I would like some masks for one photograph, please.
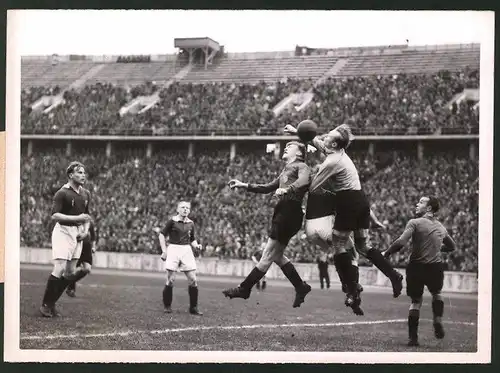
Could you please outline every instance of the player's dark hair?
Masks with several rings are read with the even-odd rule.
[[[352,132],[350,128],[347,124],[343,124],[334,129],[340,133],[341,137],[336,139],[337,147],[339,149],[347,149],[351,143],[354,138]]]
[[[80,168],[85,168],[85,167],[82,163],[75,161],[73,163],[72,161],[68,167],[67,166],[66,173],[69,178],[69,175],[75,171],[75,169]]]
[[[440,208],[440,204],[439,200],[435,197],[433,196],[429,196],[428,199],[427,206],[431,207],[432,214],[438,212]]]

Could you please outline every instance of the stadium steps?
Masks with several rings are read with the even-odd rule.
[[[21,84],[22,88],[37,86],[43,86],[47,87],[58,86],[62,88],[66,88],[73,82],[89,71],[96,63],[85,61],[59,62],[53,65],[52,62],[44,60],[43,61],[31,60],[21,62]]]
[[[103,64],[99,64],[94,66],[87,72],[75,81],[74,82],[70,84],[69,89],[76,89],[74,90],[81,88],[86,84],[88,80],[95,76],[98,72],[104,68],[106,66]]]
[[[337,58],[329,56],[306,56],[304,57],[278,58],[246,59],[230,59],[222,60],[217,66],[210,66],[206,71],[203,67],[195,66],[193,69],[183,80],[185,82],[197,83],[212,82],[231,82],[254,83],[262,81],[275,81],[288,78],[308,79],[318,79],[335,64]]]
[[[395,54],[387,54],[367,56],[352,56],[347,63],[337,74],[337,76],[356,76],[383,75],[407,73],[434,73],[441,70],[457,71],[462,69],[467,66],[474,68],[479,68],[479,50],[467,49],[457,49],[455,50],[419,51],[420,52],[411,51]]]

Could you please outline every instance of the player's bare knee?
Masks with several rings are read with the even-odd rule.
[[[267,272],[269,269],[274,260],[270,260],[267,258],[261,258],[261,260],[257,263],[256,268],[260,270],[262,272]]]
[[[440,292],[434,292],[436,293],[432,293],[432,300],[435,301],[443,301],[443,299]]]
[[[282,267],[287,264],[290,260],[286,257],[282,255],[282,256],[274,261],[279,267]]]
[[[343,235],[344,231],[337,235],[337,231],[334,231],[333,234],[331,242],[331,246],[333,250],[336,255],[344,253],[347,251],[347,244],[349,236],[344,234]]]
[[[57,278],[61,278],[62,277],[64,273],[66,268],[66,264],[65,261],[55,260],[53,270],[51,275]]]
[[[355,236],[354,241],[356,251],[360,254],[366,257],[368,253],[371,248],[371,244],[369,238],[370,237],[362,236]]]
[[[422,298],[420,297],[421,298],[416,297],[412,297],[411,300],[411,304],[409,309],[412,310],[420,310],[422,303]]]
[[[87,263],[84,263],[81,270],[83,270],[81,271],[87,275],[91,273],[91,265]]]

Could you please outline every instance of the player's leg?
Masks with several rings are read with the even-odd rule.
[[[419,346],[418,337],[418,332],[420,312],[424,287],[424,283],[422,280],[421,270],[418,265],[410,263],[407,268],[406,272],[407,290],[407,294],[411,299],[411,303],[408,316],[408,327],[409,339],[408,346]]]
[[[190,303],[189,311],[191,314],[198,315],[202,315],[202,314],[198,309],[198,290],[196,274],[196,270],[194,268],[193,270],[185,271],[185,274],[187,278],[188,282],[188,288]]]
[[[54,259],[54,264],[53,269],[47,283],[42,302],[42,305],[40,309],[40,313],[45,317],[53,317],[57,315],[53,312],[59,287],[60,287],[60,281],[66,267],[66,259]]]
[[[355,280],[357,284],[358,291],[360,294],[364,290],[362,286],[359,281],[359,254],[356,249],[355,246],[353,237],[352,234],[349,238],[349,240],[347,248],[348,252],[350,252],[351,256],[351,265],[353,270],[355,274]]]
[[[162,295],[163,302],[164,306],[164,312],[167,313],[171,313],[172,311],[171,307],[173,295],[173,288],[175,280],[175,276],[176,272],[175,271],[170,269],[166,269],[166,280]]]
[[[82,245],[82,249],[80,257],[77,262],[76,268],[75,275],[72,281],[68,284],[66,292],[69,297],[75,297],[76,287],[76,282],[82,279],[89,274],[90,274],[93,260],[92,255],[92,247],[90,242],[84,241]]]
[[[311,286],[302,280],[295,267],[291,262],[286,256],[282,254],[278,259],[275,259],[275,263],[280,267],[282,271],[295,288],[296,293],[295,298],[293,304],[293,308],[299,307],[305,300],[306,295],[312,290]]]
[[[319,264],[318,268],[319,272],[320,286],[321,289],[324,289],[324,276],[322,267]]]
[[[183,254],[183,249],[181,246],[172,244],[167,246],[167,257],[165,262],[166,278],[166,282],[163,291],[163,295],[164,313],[172,313],[171,306],[173,294],[173,290],[175,279],[175,274],[179,267],[181,258]]]
[[[330,288],[330,279],[328,270],[328,266],[327,264],[324,268],[324,276],[327,290],[328,289]]]
[[[265,290],[267,286],[266,275],[264,275],[264,277],[262,279],[262,287],[261,285],[262,290]]]
[[[429,268],[427,272],[427,279],[426,283],[429,291],[432,295],[432,301],[433,323],[435,337],[439,339],[443,339],[445,335],[444,328],[443,329],[442,319],[444,311],[444,302],[441,293],[443,285],[444,279],[444,272],[443,267],[441,263],[436,263],[428,266]]]
[[[223,294],[231,299],[234,298],[239,298],[248,299],[252,288],[263,278],[273,262],[283,254],[285,247],[277,241],[271,238],[269,238],[262,253],[262,257],[245,279],[240,284],[238,287],[224,290]]]
[[[395,298],[400,295],[403,287],[402,283],[403,281],[403,277],[399,272],[395,270],[386,258],[382,254],[380,251],[372,247],[372,246],[368,229],[362,229],[355,230],[354,235],[354,239],[357,251],[371,261],[374,265],[377,268],[390,279],[393,289],[393,295]]]

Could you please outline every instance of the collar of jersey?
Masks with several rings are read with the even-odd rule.
[[[187,217],[184,219],[182,219],[179,215],[175,215],[172,219],[172,220],[177,222],[181,222],[188,223],[193,221]]]
[[[82,189],[81,185],[78,190],[78,191],[71,187],[72,186],[68,183],[65,183],[63,187],[65,188],[70,189],[74,191],[79,194],[80,194],[80,193]]]

